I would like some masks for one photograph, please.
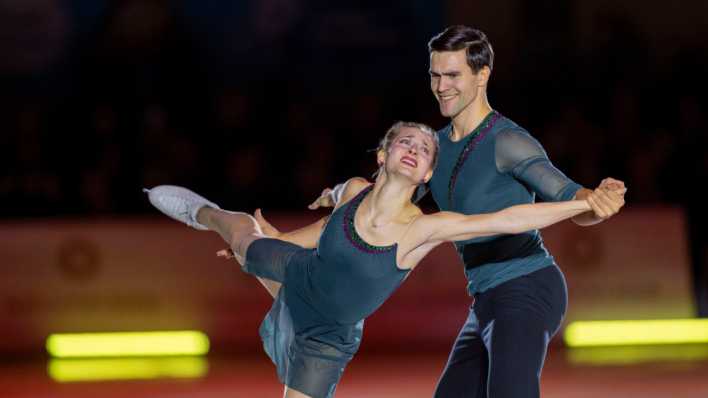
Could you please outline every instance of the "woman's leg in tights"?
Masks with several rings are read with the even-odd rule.
[[[286,386],[285,387],[283,398],[311,398],[310,396],[293,389],[290,388]]]
[[[211,230],[219,234],[222,238],[230,247],[236,259],[240,264],[244,265],[248,248],[252,242],[265,237],[262,232],[255,218],[245,213],[238,213],[219,210],[208,207],[203,207],[197,214],[197,221]],[[277,297],[281,283],[260,277],[256,277],[266,289],[273,298]]]
[[[246,264],[247,253],[248,249],[252,243],[259,239],[266,238],[263,234],[255,218],[245,213],[236,213],[219,210],[207,207],[203,207],[197,214],[197,221],[211,230],[218,233],[222,238],[230,247],[236,259],[242,266]],[[276,297],[282,284],[272,280],[260,277],[256,277],[260,281],[274,298]],[[310,396],[286,386],[282,397],[287,398],[311,398]]]

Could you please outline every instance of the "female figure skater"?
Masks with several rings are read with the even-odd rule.
[[[198,229],[215,231],[228,243],[230,251],[221,255],[233,255],[242,266],[243,271],[258,277],[276,300],[259,328],[264,348],[276,366],[279,379],[285,386],[285,397],[332,397],[343,372],[360,345],[364,319],[376,310],[396,289],[427,253],[442,243],[498,234],[513,234],[545,227],[592,209],[586,200],[520,205],[489,214],[471,215],[443,212],[426,215],[410,201],[418,186],[431,178],[438,154],[438,137],[431,128],[418,123],[398,122],[391,127],[381,142],[377,154],[379,171],[373,184],[359,177],[348,181],[329,219],[320,221],[321,231],[298,235],[298,244],[266,237],[253,217],[245,213],[223,211],[215,204],[187,189],[173,186],[159,186],[149,191],[150,202],[165,214]]]

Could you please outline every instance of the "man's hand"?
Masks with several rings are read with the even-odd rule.
[[[332,189],[328,188],[325,188],[317,199],[307,207],[311,210],[315,210],[322,207],[328,208],[329,207],[333,207],[337,204],[334,201],[332,193]]]
[[[613,191],[615,191],[624,195],[627,190],[623,181],[609,177],[602,180],[598,188],[607,188]]]
[[[600,184],[586,199],[592,208],[596,219],[601,220],[606,220],[618,213],[625,203],[624,196],[627,189],[622,181],[611,178],[605,178]]]

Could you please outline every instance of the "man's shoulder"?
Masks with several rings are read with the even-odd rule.
[[[493,130],[495,134],[508,131],[511,132],[516,132],[526,134],[530,134],[527,129],[521,126],[513,120],[503,115],[501,115]]]

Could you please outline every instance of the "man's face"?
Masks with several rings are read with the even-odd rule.
[[[480,73],[475,74],[467,63],[466,58],[466,49],[456,51],[449,51],[439,52],[433,51],[430,55],[430,81],[431,89],[439,104],[441,114],[446,117],[454,118],[466,109],[478,96],[484,83]]]

